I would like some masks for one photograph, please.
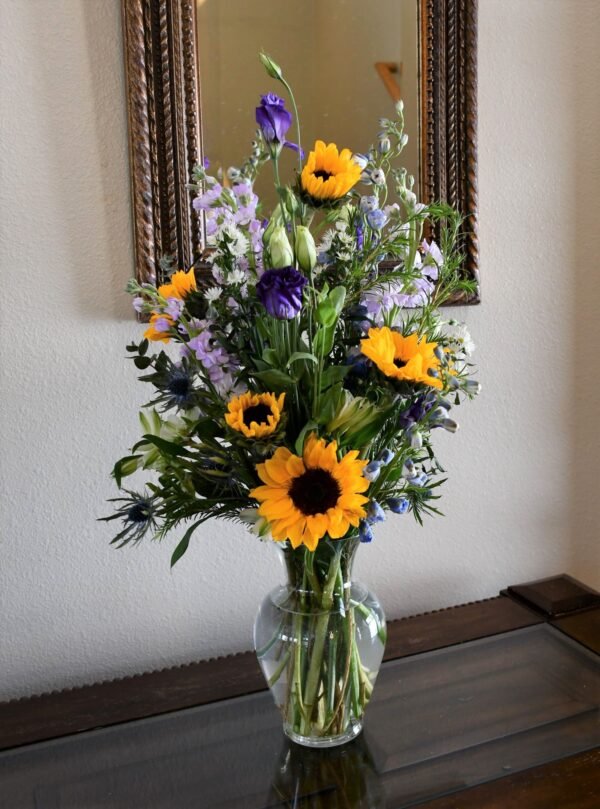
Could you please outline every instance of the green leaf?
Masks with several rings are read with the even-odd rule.
[[[327,299],[317,305],[315,317],[316,321],[323,326],[329,328],[335,325],[338,319],[338,315],[333,305]]]
[[[316,364],[318,362],[317,357],[313,354],[309,352],[294,352],[290,357],[287,363],[287,369],[295,362],[301,360],[307,360],[312,362]]]
[[[317,423],[314,421],[308,421],[301,431],[295,443],[295,451],[297,455],[301,456],[303,451],[305,439],[307,434],[317,428]]]
[[[178,444],[166,440],[157,436],[149,434],[145,434],[143,439],[157,447],[162,453],[171,457],[189,456],[190,454],[185,448]]]
[[[147,351],[149,346],[149,342],[148,339],[143,339],[138,348],[138,353],[141,355],[145,355]]]
[[[335,323],[333,327],[320,326],[317,330],[313,346],[315,351],[324,357],[328,356],[332,349],[334,341],[335,329]]]
[[[143,456],[139,455],[129,455],[120,459],[115,463],[112,473],[119,488],[121,487],[122,478],[130,475],[137,470],[138,465],[137,461]]]
[[[322,390],[338,382],[342,381],[350,370],[350,366],[343,365],[341,366],[331,366],[324,371],[322,375]]]
[[[221,430],[218,424],[217,424],[212,420],[208,418],[201,418],[195,425],[194,432],[197,436],[203,439],[207,439],[214,438],[221,434]]]
[[[262,356],[262,360],[270,366],[278,366],[278,355],[275,349],[270,348],[266,348],[263,352]]]
[[[177,561],[186,553],[192,535],[200,523],[200,520],[191,526],[186,532],[181,540],[176,547],[171,557],[170,567],[173,568]]]
[[[338,316],[341,314],[345,300],[346,296],[346,288],[343,286],[338,286],[333,289],[329,294],[329,300],[336,312]]]
[[[152,362],[152,358],[140,356],[134,358],[134,364],[138,369],[143,370],[150,366]]]
[[[288,390],[292,388],[296,385],[296,380],[280,370],[276,369],[270,369],[256,373],[253,375],[267,386],[271,388],[276,392],[282,390]]]

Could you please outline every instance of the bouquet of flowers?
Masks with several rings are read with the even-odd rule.
[[[417,520],[435,512],[442,472],[431,442],[436,428],[456,432],[452,408],[479,391],[469,359],[471,344],[465,326],[440,314],[439,307],[458,292],[471,290],[460,271],[460,217],[448,205],[419,203],[413,178],[395,164],[405,145],[402,104],[398,102],[395,119],[381,119],[375,144],[362,154],[319,140],[305,157],[294,96],[280,67],[268,55],[260,54],[268,75],[283,86],[294,112],[297,144],[286,140],[294,120],[283,99],[272,92],[262,97],[256,111],[257,132],[247,161],[215,178],[204,164],[195,170],[195,206],[205,217],[208,270],[166,268],[168,277],[159,287],[130,281],[136,311],[150,317],[143,341],[126,347],[144,380],[154,388],[152,398],[140,416],[143,436],[113,470],[117,484],[139,469],[153,472],[144,492],[124,488],[112,519],[123,520],[114,542],[120,547],[149,535],[160,538],[186,521],[186,529],[172,555],[172,565],[185,553],[195,529],[212,517],[246,523],[262,540],[274,540],[283,551],[291,581],[260,610],[255,640],[260,660],[293,739],[329,742],[356,733],[382,656],[386,625],[375,598],[350,583],[350,568],[356,546],[373,540],[373,528],[389,514],[412,513]],[[266,163],[272,168],[278,203],[272,212],[264,211],[252,185]],[[279,159],[284,147],[297,151],[298,173],[286,182],[280,178]],[[375,653],[360,647],[365,638],[380,644]],[[425,234],[439,232],[439,245]]]

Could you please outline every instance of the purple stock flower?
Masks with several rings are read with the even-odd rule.
[[[356,247],[359,252],[363,249],[364,239],[364,229],[360,224],[356,224]]]
[[[174,320],[178,320],[183,310],[184,304],[183,300],[173,297],[169,297],[167,300],[167,304],[165,308],[165,312]]]
[[[271,269],[264,272],[256,286],[257,296],[269,314],[277,319],[291,319],[299,313],[302,307],[303,290],[308,281],[301,273],[291,267],[286,267],[279,269]]]

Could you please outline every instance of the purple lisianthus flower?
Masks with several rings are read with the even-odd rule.
[[[279,144],[283,146],[285,142],[285,136],[291,125],[292,121],[292,116],[290,112],[285,109],[284,100],[272,92],[261,97],[260,106],[256,108],[256,121],[262,132],[264,139],[269,143]]]
[[[302,307],[303,290],[308,281],[301,273],[290,266],[278,269],[271,269],[264,272],[256,286],[257,297],[270,315],[279,319],[291,319],[299,313]]]
[[[285,137],[292,123],[292,115],[285,107],[284,100],[272,92],[261,96],[260,106],[256,107],[256,121],[260,128],[265,141],[277,151],[286,146],[296,151],[303,152],[298,145],[288,142]]]

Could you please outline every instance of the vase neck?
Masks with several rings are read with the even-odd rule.
[[[355,537],[336,540],[321,539],[315,551],[311,552],[303,545],[295,549],[287,541],[278,545],[286,570],[288,587],[309,602],[314,601],[321,605],[324,598],[335,601],[349,597],[354,559],[360,540]]]

